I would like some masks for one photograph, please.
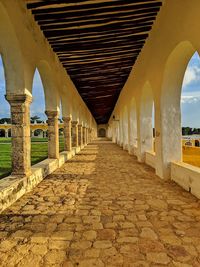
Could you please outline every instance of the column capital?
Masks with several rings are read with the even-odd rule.
[[[82,124],[78,124],[78,127],[81,128],[83,127]]]
[[[72,117],[70,116],[66,117],[62,117],[62,118],[64,122],[68,122],[72,121]]]
[[[79,125],[78,124],[78,121],[72,121],[72,125],[75,126]]]
[[[26,102],[27,103],[31,103],[32,101],[32,96],[25,94],[6,94],[5,97],[7,101],[11,104],[21,104]]]
[[[58,111],[48,110],[46,110],[45,113],[46,114],[48,118],[54,118],[58,116]]]

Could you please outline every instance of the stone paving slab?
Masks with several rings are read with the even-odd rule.
[[[37,188],[25,195],[0,215],[0,266],[12,267],[53,266],[71,267],[75,266],[86,267],[94,266],[99,267],[112,267],[116,266],[133,267],[145,267],[172,266],[181,267],[200,266],[200,201],[171,181],[163,181],[156,176],[151,168],[137,162],[135,157],[131,156],[116,145],[108,141],[97,141],[90,144],[74,157],[40,183]]]

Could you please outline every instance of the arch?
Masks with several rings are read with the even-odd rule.
[[[195,140],[195,146],[198,147],[200,146],[200,141],[199,140]]]
[[[186,143],[185,141],[185,146],[192,146],[192,142],[191,141],[187,141]]]
[[[123,110],[123,127],[122,125],[123,131],[123,147],[124,149],[128,149],[129,142],[128,138],[129,140],[128,135],[129,135],[128,130],[128,110],[126,105]]]
[[[44,130],[42,129],[38,129],[40,128],[34,130],[34,137],[38,137],[43,138],[44,136]]]
[[[0,129],[0,137],[5,137],[6,136],[6,132],[5,129]]]
[[[182,161],[182,146],[181,115],[180,104],[181,96],[182,84],[186,68],[190,59],[194,53],[195,49],[189,41],[182,41],[172,50],[167,59],[165,66],[163,75],[163,79],[161,89],[160,109],[161,115],[161,147],[162,169],[159,175],[164,178],[170,178],[170,161]]]
[[[98,131],[98,137],[106,137],[106,129],[104,128],[100,128]]]
[[[30,88],[30,92],[32,95],[33,79],[35,74],[37,70],[38,70],[42,83],[44,91],[45,101],[45,109],[48,110],[54,110],[59,111],[59,93],[56,85],[56,81],[52,78],[54,77],[53,72],[48,62],[44,60],[41,60],[36,66],[32,74],[31,84]]]
[[[32,86],[31,91],[33,98],[33,100],[30,107],[31,120],[34,124],[43,122],[42,121],[42,120],[46,120],[45,109],[45,95],[44,88],[40,74],[37,68],[36,69],[34,73],[34,77],[32,81]]]
[[[60,128],[59,129],[59,136],[63,136],[64,134],[64,128],[62,127]]]
[[[0,27],[0,53],[2,56],[3,63],[5,71],[6,89],[6,94],[12,93],[19,94],[26,93],[30,93],[25,89],[24,78],[24,71],[23,60],[21,51],[18,40],[15,33],[14,28],[6,11],[1,2],[0,4],[0,16],[1,20]]]

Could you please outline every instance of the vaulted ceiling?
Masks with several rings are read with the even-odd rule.
[[[37,0],[27,0],[27,9],[31,9],[32,13],[48,41],[71,78],[81,96],[87,105],[96,120],[98,124],[107,122],[111,114],[120,93],[141,50],[147,38],[161,5],[161,0],[75,0],[51,0],[47,1]]]

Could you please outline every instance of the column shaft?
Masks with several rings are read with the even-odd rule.
[[[83,144],[83,129],[82,125],[78,125],[78,145],[81,147]]]
[[[58,111],[48,111],[50,110],[46,111],[45,112],[48,118],[47,122],[48,126],[48,157],[51,158],[58,159],[59,157],[59,137],[58,120]]]
[[[83,127],[83,145],[86,145],[86,127]]]
[[[71,129],[72,128],[71,117],[65,117],[63,118],[64,126],[64,145],[65,151],[71,151],[72,147]]]
[[[88,128],[86,128],[86,144],[90,143],[89,142],[88,137]]]
[[[78,147],[78,122],[76,121],[72,121],[72,146],[74,147]]]
[[[31,160],[30,153],[31,149],[30,138],[30,104],[32,100],[31,96],[24,94],[19,95],[6,95],[6,100],[10,103],[11,109],[11,113],[12,129],[11,127],[12,135],[12,175],[27,176],[31,174]]]

